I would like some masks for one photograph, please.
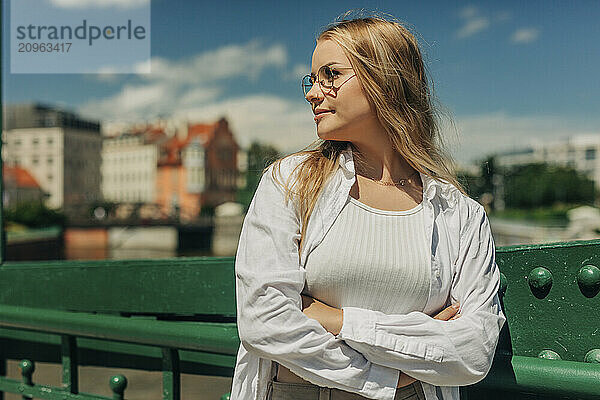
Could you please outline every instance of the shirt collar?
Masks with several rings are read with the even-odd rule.
[[[423,195],[430,200],[439,193],[447,192],[447,190],[443,190],[445,185],[449,185],[447,183],[443,183],[433,178],[429,175],[420,172],[421,179],[423,183]],[[349,142],[347,148],[342,151],[339,158],[339,163],[343,170],[345,175],[349,178],[353,177],[355,174],[354,162],[350,143]]]

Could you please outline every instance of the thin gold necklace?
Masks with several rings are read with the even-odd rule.
[[[404,186],[407,182],[412,183],[411,177],[417,174],[416,170],[414,173],[410,175],[406,178],[404,178],[396,182],[383,182],[367,176],[361,174],[363,177],[372,181],[377,184],[385,186],[398,186],[396,185]]]

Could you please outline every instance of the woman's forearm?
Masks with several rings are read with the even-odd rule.
[[[316,320],[329,332],[335,335],[339,333],[343,324],[343,310],[332,307],[309,296],[302,295],[302,302],[303,312],[309,317]],[[400,388],[408,385],[417,380],[405,374],[400,371],[400,375],[397,387]]]

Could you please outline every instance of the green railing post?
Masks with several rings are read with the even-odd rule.
[[[25,386],[33,386],[33,381],[32,376],[35,370],[35,365],[33,361],[27,360],[22,360],[19,366],[20,370],[21,368],[22,380],[23,382],[20,390],[23,391],[25,390]],[[28,395],[23,395],[21,399],[26,400],[32,399],[32,397]]]
[[[179,400],[181,391],[180,382],[180,363],[178,350],[171,348],[162,348],[163,381],[163,400]]]
[[[61,335],[62,377],[62,382],[63,388],[71,393],[76,394],[78,393],[78,369],[77,352],[76,339],[74,336],[66,335]]]
[[[111,377],[110,382],[110,387],[113,392],[113,400],[124,400],[124,392],[127,386],[127,380],[125,376],[121,375],[116,375]]]

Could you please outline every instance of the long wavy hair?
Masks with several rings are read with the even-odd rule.
[[[349,60],[371,106],[394,148],[414,169],[435,179],[449,182],[466,195],[456,176],[454,161],[445,148],[439,128],[439,110],[434,108],[426,71],[417,41],[413,35],[402,23],[379,16],[370,16],[353,19],[342,19],[327,26],[317,37],[317,42],[328,39],[338,44],[344,51]],[[299,212],[301,223],[300,255],[309,219],[324,185],[338,168],[340,154],[350,144],[354,157],[361,157],[351,142],[318,139],[301,150],[274,161],[273,178],[286,189],[286,202],[293,198]],[[275,169],[279,170],[282,159],[294,155],[305,155],[285,183],[279,182]]]

